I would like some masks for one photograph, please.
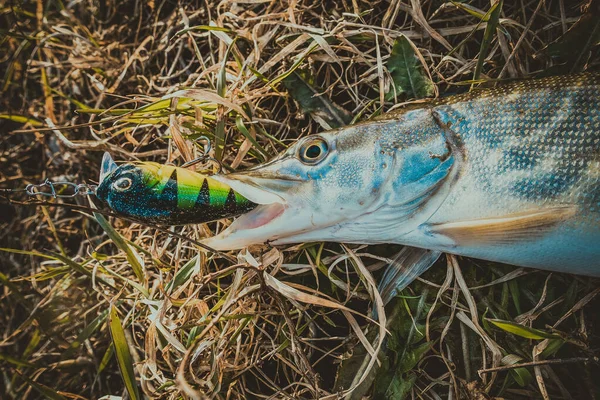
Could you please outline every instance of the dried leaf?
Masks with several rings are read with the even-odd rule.
[[[263,275],[266,284],[287,298],[303,303],[312,304],[324,307],[327,307],[352,312],[354,311],[343,305],[332,301],[303,292],[284,283],[267,273]]]

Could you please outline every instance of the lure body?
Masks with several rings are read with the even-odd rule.
[[[238,215],[253,209],[256,205],[234,191],[230,187],[207,176],[182,168],[150,162],[127,164],[117,167],[107,152],[104,157],[100,183],[96,193],[97,197],[118,213],[136,220],[164,225],[177,225],[207,222]]]
[[[268,242],[276,244],[318,241],[365,243],[395,243],[438,252],[446,252],[516,265],[600,276],[600,77],[597,73],[525,81],[441,99],[431,103],[386,115],[375,120],[305,138],[269,163],[243,172],[215,177],[261,205],[239,218],[225,231],[204,243],[219,249],[240,248],[251,244]]]

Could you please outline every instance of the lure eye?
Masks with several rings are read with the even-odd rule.
[[[132,183],[131,179],[127,177],[122,177],[113,183],[113,188],[118,191],[123,191],[127,190],[131,187]]]
[[[313,165],[318,163],[324,159],[327,155],[329,150],[329,146],[325,140],[319,137],[316,137],[312,139],[305,142],[300,148],[298,154],[300,161],[304,163],[309,165]]]

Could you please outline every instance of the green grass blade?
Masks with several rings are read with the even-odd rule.
[[[458,8],[475,17],[483,21],[483,22],[487,22],[489,19],[489,11],[488,13],[484,13],[480,12],[480,10],[468,4],[463,3],[456,1],[451,1],[452,4]]]
[[[58,260],[62,262],[66,265],[79,272],[82,274],[87,276],[91,278],[92,277],[92,273],[86,269],[80,264],[76,262],[69,258],[57,253],[50,252],[47,254],[53,258],[53,259]]]
[[[12,80],[15,69],[16,61],[19,56],[21,52],[29,48],[32,44],[33,40],[31,38],[27,38],[22,40],[19,45],[16,49],[11,51],[13,61],[8,64],[8,66],[5,66],[5,72],[2,79],[3,83],[0,93],[6,92],[11,84],[14,84]]]
[[[10,114],[2,113],[0,115],[0,119],[4,119],[12,121],[18,123],[26,124],[27,123],[31,124],[34,127],[41,127],[45,125],[41,122],[31,118],[26,117],[26,116]]]
[[[28,358],[34,351],[38,346],[40,342],[41,338],[41,334],[39,329],[35,329],[27,346],[22,355],[23,358]]]
[[[267,85],[274,87],[280,82],[281,82],[295,72],[302,64],[306,58],[310,54],[319,47],[317,43],[313,43],[312,45],[297,56],[295,62],[287,71],[273,79]]]
[[[218,161],[222,160],[225,144],[225,120],[226,116],[223,110],[223,106],[221,104],[217,110],[221,111],[217,113],[218,117],[215,129],[215,157]],[[216,87],[218,95],[224,98],[226,94],[227,88],[226,72],[227,60],[231,51],[231,50],[235,43],[235,39],[227,49],[224,55],[217,79]]]
[[[71,342],[70,347],[67,351],[64,357],[67,357],[75,350],[97,330],[106,320],[108,316],[108,310],[104,310],[89,324],[84,328],[73,342]]]
[[[97,374],[98,375],[100,375],[106,368],[109,364],[112,357],[114,353],[114,347],[113,343],[111,343],[105,352],[98,367]]]
[[[507,283],[510,293],[512,299],[516,310],[518,315],[519,315],[523,312],[521,310],[520,293],[517,280],[512,280]]]
[[[35,367],[35,365],[23,360],[15,358],[11,356],[4,354],[0,353],[0,360],[1,360],[14,365],[18,367],[33,368]]]
[[[525,368],[515,368],[510,370],[511,375],[515,381],[516,381],[519,386],[524,387],[528,386],[533,380],[533,377],[529,371]]]
[[[51,252],[46,253],[42,253],[35,251],[28,251],[16,249],[6,248],[0,248],[0,251],[18,254],[34,256],[59,261],[63,263],[81,274],[91,278],[93,273],[88,270],[82,265],[76,262],[69,258],[57,253]],[[110,282],[101,277],[96,277],[105,284],[106,284],[114,288],[114,285]]]
[[[387,62],[387,68],[391,75],[393,80],[393,87],[386,95],[386,99],[390,100],[400,95],[405,95],[409,98],[419,99],[433,95],[433,84],[425,74],[422,66],[409,39],[402,35],[396,39],[393,47],[392,52]]]
[[[166,284],[165,289],[166,293],[172,293],[172,291],[176,289],[188,280],[195,273],[199,272],[199,264],[198,255],[197,255],[188,261],[178,270],[173,279]]]
[[[512,334],[529,339],[541,340],[542,339],[560,339],[560,336],[536,329],[527,327],[514,322],[495,319],[486,319],[500,329]]]
[[[141,259],[133,249],[128,245],[124,239],[109,223],[104,217],[104,216],[98,213],[94,213],[94,217],[116,246],[121,250],[125,252],[127,259],[131,266],[134,273],[140,282],[144,282],[144,274]]]
[[[268,153],[252,136],[246,127],[241,116],[237,114],[236,119],[236,126],[238,129],[251,143],[259,152],[261,156],[261,161],[263,162],[271,157]]]
[[[532,382],[533,378],[531,374],[527,369],[528,368],[521,367],[517,368],[513,368],[509,370],[512,377],[519,386],[524,387],[528,385]],[[523,361],[522,357],[514,354],[509,354],[504,356],[501,363],[506,366],[513,366]]]
[[[501,10],[502,10],[503,0],[499,0],[491,7],[489,12],[485,15],[489,15],[489,17],[482,42],[480,48],[479,56],[478,57],[476,67],[474,73],[473,80],[477,81],[479,79],[484,62],[489,48],[491,44],[492,40],[497,28]]]
[[[121,375],[129,395],[134,400],[141,399],[136,380],[134,371],[133,360],[127,343],[122,325],[115,306],[111,303],[109,311],[109,323],[110,331]]]
[[[50,268],[41,272],[35,274],[28,277],[28,279],[39,281],[43,281],[55,278],[65,274],[69,272],[71,268],[67,266],[61,267]]]
[[[283,82],[289,93],[298,103],[302,111],[311,115],[311,117],[322,125],[321,120],[328,124],[323,128],[335,128],[347,125],[351,120],[351,116],[339,106],[331,101],[328,97],[313,87],[313,78],[306,73],[298,72],[293,72],[284,78]]]
[[[66,396],[63,396],[51,388],[45,385],[39,383],[32,380],[28,377],[22,374],[18,375],[25,381],[46,399],[55,400],[67,400]]]

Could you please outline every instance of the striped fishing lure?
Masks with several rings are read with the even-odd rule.
[[[117,167],[109,154],[105,153],[103,159],[99,185],[96,192],[97,197],[117,213],[139,221],[167,225],[178,225],[202,223],[239,215],[254,209],[257,205],[233,190],[232,188],[207,176],[179,167],[151,162],[128,163]]]

